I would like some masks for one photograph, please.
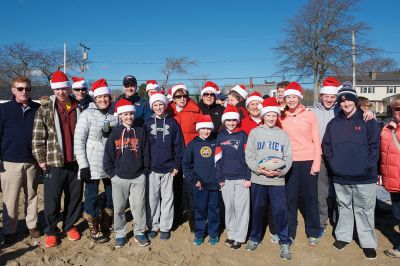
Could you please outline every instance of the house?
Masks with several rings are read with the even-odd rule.
[[[247,84],[243,84],[246,88],[248,92],[249,95],[255,91],[257,91],[262,95],[275,96],[276,94],[276,88],[277,84],[274,82],[267,82],[264,84],[252,84],[254,83]],[[230,89],[234,87],[234,86],[238,84],[226,84],[222,86],[221,85],[220,89],[222,93],[226,95],[228,94]]]

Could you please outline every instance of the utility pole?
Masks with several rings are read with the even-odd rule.
[[[67,55],[66,46],[66,42],[64,42],[64,72],[66,75],[66,67]]]
[[[355,35],[355,31],[352,31],[352,62],[353,80],[353,88],[355,91],[356,85],[356,52]]]
[[[86,71],[86,65],[88,57],[88,55],[87,51],[88,51],[91,49],[84,44],[82,43],[78,44],[82,47],[82,57],[81,74],[82,78],[84,75],[84,71]]]

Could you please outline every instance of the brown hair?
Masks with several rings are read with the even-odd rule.
[[[30,88],[31,86],[31,81],[28,77],[22,76],[16,76],[12,81],[12,85],[13,87],[15,83],[26,83]]]
[[[277,89],[280,88],[286,88],[288,86],[289,82],[290,81],[281,81],[283,82],[279,82],[277,85]]]
[[[173,97],[174,97],[177,92],[180,92],[186,95],[188,95],[188,91],[187,91],[183,89],[178,89],[174,92]]]
[[[234,91],[231,90],[228,94],[229,95],[230,95],[237,99],[239,102],[244,100],[244,99],[238,92]]]
[[[371,105],[369,99],[365,97],[361,96],[358,97],[359,100],[357,106],[359,108],[363,106],[367,106],[371,107]]]
[[[399,95],[394,98],[392,100],[390,104],[391,109],[393,110],[395,108],[400,108],[400,95]]]

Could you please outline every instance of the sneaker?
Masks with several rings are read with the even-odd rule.
[[[201,238],[195,237],[194,241],[193,242],[194,245],[199,246],[203,244],[204,240],[205,239]]]
[[[230,247],[230,249],[234,251],[239,250],[242,244],[240,242],[236,242],[236,240]]]
[[[389,250],[385,250],[384,253],[387,256],[393,258],[400,258],[400,251],[396,249],[387,249]]]
[[[158,233],[159,232],[155,231],[152,230],[147,234],[148,238],[153,239],[157,237]]]
[[[170,239],[170,232],[160,232],[160,240],[166,240]]]
[[[270,234],[271,236],[271,243],[275,244],[279,243],[280,239],[278,234],[272,235],[274,234]]]
[[[79,240],[81,236],[80,235],[76,228],[75,227],[71,229],[67,232],[67,236],[70,241],[75,241]]]
[[[280,250],[280,255],[281,259],[286,260],[290,260],[292,258],[290,244],[282,244]]]
[[[325,230],[326,229],[321,229],[320,233],[319,234],[318,238],[322,238],[323,234],[324,236]]]
[[[218,244],[219,243],[219,239],[218,236],[216,237],[210,237],[208,243],[213,246]]]
[[[338,240],[337,240],[333,243],[333,247],[337,250],[340,251],[345,248],[345,245],[346,247],[349,243],[344,241]]]
[[[319,243],[320,239],[319,238],[309,237],[308,240],[308,244],[311,246],[315,246]]]
[[[370,260],[375,260],[377,256],[376,250],[373,248],[363,248],[363,252],[366,258]]]
[[[150,244],[149,240],[145,237],[147,236],[141,235],[135,235],[134,237],[134,241],[138,243],[139,245],[139,246],[143,247],[148,245]]]
[[[57,246],[57,236],[49,235],[45,235],[45,244],[46,248],[49,248]]]
[[[29,236],[32,238],[39,238],[41,234],[40,235],[40,231],[36,228],[31,228],[33,229],[29,229]]]
[[[255,242],[251,240],[249,240],[245,248],[245,249],[249,251],[253,251],[256,250],[256,249],[260,243],[259,242]]]
[[[122,248],[126,243],[126,238],[124,237],[120,237],[122,238],[117,238],[115,239],[115,243],[114,247],[117,248]]]
[[[226,239],[225,244],[225,245],[230,246],[236,241],[230,239]]]

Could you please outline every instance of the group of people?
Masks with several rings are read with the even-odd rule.
[[[353,230],[356,223],[359,242],[366,258],[375,260],[377,243],[374,217],[379,158],[385,187],[391,192],[394,217],[400,221],[399,130],[396,125],[400,122],[400,96],[392,101],[394,120],[381,131],[372,111],[358,109],[359,97],[350,82],[341,83],[333,77],[326,78],[320,91],[320,102],[311,111],[302,104],[303,94],[301,85],[295,81],[278,83],[277,97],[263,97],[258,91],[250,94],[243,85],[236,85],[229,91],[226,104],[217,103],[220,93],[218,85],[210,81],[204,84],[198,104],[191,99],[186,84],[174,84],[166,95],[155,80],[146,81],[147,99],[138,95],[136,77],[129,75],[123,79],[124,93],[112,103],[111,92],[106,80],[100,79],[92,83],[90,91],[84,78],[72,77],[72,86],[64,72],[57,71],[52,74],[50,85],[54,95],[41,97],[39,105],[30,99],[31,83],[27,77],[16,77],[12,83],[13,100],[0,105],[0,158],[4,166],[1,176],[1,185],[3,196],[3,229],[5,240],[11,242],[17,231],[19,195],[22,187],[25,194],[25,217],[30,236],[34,238],[40,237],[37,221],[37,186],[41,175],[44,186],[45,246],[50,248],[59,244],[59,229],[56,224],[62,219],[62,229],[70,241],[80,240],[81,234],[74,225],[81,216],[87,221],[90,239],[97,243],[109,242],[111,232],[115,233],[115,248],[126,245],[128,229],[125,214],[128,201],[133,217],[133,239],[141,246],[149,245],[151,239],[169,240],[177,209],[185,211],[194,234],[193,244],[202,245],[207,237],[209,245],[217,245],[220,241],[222,218],[227,235],[225,243],[232,250],[239,250],[244,243],[246,250],[255,251],[263,239],[263,229],[268,221],[272,242],[280,244],[280,258],[287,260],[292,258],[291,246],[296,237],[298,209],[303,213],[308,244],[313,247],[318,244],[328,224],[328,196],[333,191],[337,206],[334,249],[343,250],[353,239]],[[386,250],[385,255],[400,258],[400,244],[397,248]],[[99,197],[100,179],[104,187],[102,202]],[[177,178],[183,179],[179,190],[175,189]],[[64,193],[63,211],[61,216],[61,200]],[[177,198],[181,198],[181,206],[177,206]],[[84,195],[83,214],[81,207]]]

